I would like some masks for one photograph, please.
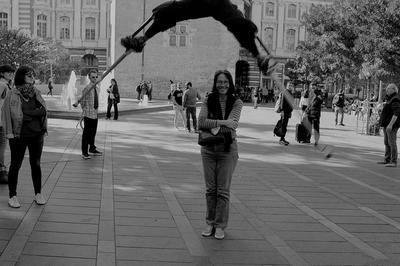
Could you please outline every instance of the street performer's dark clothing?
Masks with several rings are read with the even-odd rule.
[[[158,33],[166,30],[176,25],[177,22],[192,19],[208,17],[212,17],[226,26],[229,31],[233,33],[233,34],[239,42],[241,46],[245,48],[257,57],[259,53],[255,41],[255,37],[257,30],[256,25],[252,22],[244,17],[241,11],[237,7],[228,0],[176,0],[166,2],[158,6],[153,10],[154,20],[152,24],[145,33],[145,36],[149,39]]]

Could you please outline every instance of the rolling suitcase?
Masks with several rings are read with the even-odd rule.
[[[295,137],[297,142],[304,142],[308,140],[309,138],[309,133],[307,129],[304,125],[303,123],[300,123],[296,125],[296,133]]]

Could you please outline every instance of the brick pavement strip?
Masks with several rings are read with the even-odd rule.
[[[116,265],[116,248],[115,231],[111,229],[115,229],[114,218],[114,213],[113,174],[112,151],[112,136],[106,134],[106,140],[104,153],[103,180],[102,184],[101,203],[97,250],[97,266],[109,266]],[[110,122],[105,125],[110,127]]]
[[[256,265],[291,265],[400,265],[400,245],[397,240],[400,234],[400,183],[395,170],[380,168],[370,163],[381,158],[383,151],[382,138],[356,135],[350,130],[330,126],[332,113],[324,113],[321,123],[322,141],[336,146],[335,157],[325,160],[309,146],[292,143],[286,147],[279,146],[268,134],[276,115],[269,109],[261,107],[256,110],[245,107],[238,131],[240,158],[232,183],[232,202],[229,228],[225,241],[199,237],[204,224],[204,182],[201,174],[196,136],[166,128],[165,117],[170,116],[170,112],[124,116],[119,121],[100,121],[98,137],[104,141],[104,157],[84,161],[73,158],[77,152],[71,148],[62,155],[70,154],[71,160],[60,158],[55,163],[50,152],[44,152],[44,171],[53,172],[44,187],[50,198],[43,212],[25,218],[25,213],[37,211],[40,207],[26,208],[33,200],[28,196],[32,191],[30,179],[21,180],[21,199],[23,207],[16,211],[0,207],[0,248],[6,247],[0,259],[0,265],[81,265],[193,265],[229,264]],[[11,257],[9,249],[20,241],[24,243]],[[293,138],[295,118],[289,124],[288,139]],[[46,148],[59,147],[59,141],[54,137]],[[23,221],[16,230],[8,220]],[[67,129],[59,134],[64,140],[69,135]],[[29,173],[29,168],[24,161],[23,172]],[[24,233],[19,236],[14,233],[19,230]],[[4,254],[13,259],[6,261]],[[177,142],[181,144],[176,153]],[[0,191],[7,193],[1,186]]]
[[[22,220],[18,228],[15,232],[13,236],[9,241],[6,247],[2,253],[0,258],[0,262],[12,262],[16,263],[21,255],[32,231],[36,223],[39,219],[44,207],[40,207],[33,203]],[[50,195],[64,168],[69,157],[69,153],[75,145],[78,139],[76,130],[73,136],[60,160],[60,162],[55,165],[54,169],[45,183],[43,189],[43,195]]]

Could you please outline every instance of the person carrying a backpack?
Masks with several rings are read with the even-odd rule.
[[[345,97],[343,89],[341,89],[334,97],[332,102],[334,107],[335,115],[335,125],[338,125],[338,115],[341,114],[340,122],[339,125],[344,126],[343,122],[344,116]]]

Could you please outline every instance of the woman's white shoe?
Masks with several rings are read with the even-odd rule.
[[[42,205],[46,204],[46,200],[45,199],[41,193],[37,193],[35,196],[34,201],[35,199],[36,204],[41,205]]]
[[[21,207],[21,206],[16,196],[13,196],[13,197],[9,199],[8,203],[10,207],[14,208],[18,208]]]

